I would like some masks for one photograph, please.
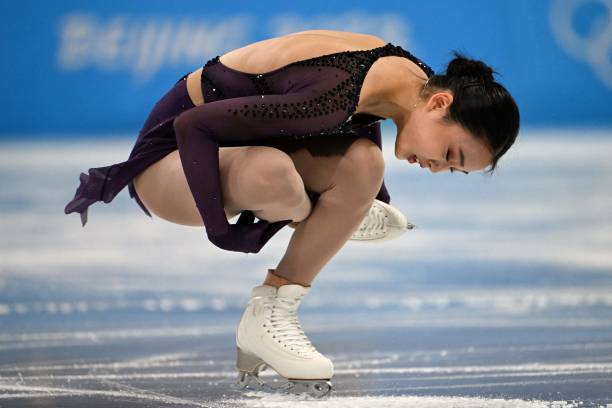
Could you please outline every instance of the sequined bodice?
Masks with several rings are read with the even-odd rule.
[[[384,118],[373,115],[355,112],[364,79],[371,65],[379,58],[385,56],[403,56],[417,64],[429,76],[435,74],[430,67],[406,50],[389,42],[385,45],[369,50],[347,51],[324,55],[294,62],[269,72],[260,74],[246,73],[235,70],[224,65],[217,56],[207,61],[202,72],[202,89],[205,101],[209,102],[246,96],[261,95],[260,103],[245,104],[234,108],[231,113],[246,118],[261,118],[276,119],[281,123],[285,121],[304,120],[303,132],[289,132],[279,127],[279,136],[291,137],[295,139],[305,138],[314,134],[354,133],[355,128],[371,124]],[[287,95],[298,92],[301,96],[300,100],[284,101],[277,99],[267,104],[266,95]]]

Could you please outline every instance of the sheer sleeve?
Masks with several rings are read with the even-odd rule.
[[[208,239],[217,246],[227,250],[257,253],[274,234],[293,220],[283,220],[270,223],[263,219],[253,224],[253,214],[243,213],[236,224],[230,224],[226,218],[221,188],[218,151],[220,146],[257,145],[257,141],[278,137],[304,138],[316,133],[335,132],[348,115],[347,110],[340,107],[334,110],[324,111],[316,108],[318,97],[315,91],[301,91],[279,95],[258,95],[224,99],[203,104],[190,109],[180,114],[173,122],[180,157],[187,181],[203,221]]]

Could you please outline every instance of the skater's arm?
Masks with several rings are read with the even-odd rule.
[[[271,223],[261,220],[254,224],[239,222],[231,225],[226,218],[221,188],[218,151],[220,146],[257,145],[258,141],[274,138],[303,138],[337,126],[349,116],[347,110],[341,108],[321,110],[316,110],[317,94],[312,91],[304,91],[280,95],[258,95],[224,99],[197,106],[182,113],[173,121],[180,157],[187,181],[203,221],[208,239],[217,246],[224,249],[243,252],[257,252],[279,230],[293,220],[283,220]]]

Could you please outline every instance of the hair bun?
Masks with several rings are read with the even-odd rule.
[[[463,78],[477,80],[484,82],[494,82],[493,72],[494,73],[493,69],[481,61],[466,58],[465,56],[456,51],[454,51],[455,58],[450,61],[446,70],[446,75],[450,77]]]

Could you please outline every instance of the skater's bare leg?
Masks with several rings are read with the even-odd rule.
[[[316,205],[308,217],[297,225],[284,255],[275,269],[269,272],[264,283],[276,286],[293,283],[308,287],[319,272],[344,245],[366,215],[382,183],[384,172],[384,164],[382,152],[370,139],[361,138],[356,140],[343,156],[313,157],[306,149],[301,149],[291,156],[308,190],[322,193]]]
[[[303,182],[290,157],[281,150],[265,146],[243,146],[238,147],[220,147],[219,152],[219,159],[222,191],[227,219],[237,215],[245,209],[251,210],[257,217],[271,222],[288,219],[301,222],[312,210],[311,202],[306,193]],[[202,226],[203,222],[186,180],[178,151],[175,150],[143,171],[134,180],[134,186],[140,198],[151,213],[159,217],[174,223],[191,226]]]
[[[256,389],[264,383],[258,377],[257,367],[267,364],[288,381],[288,389],[299,393],[305,391],[316,397],[328,395],[332,388],[333,362],[316,350],[301,328],[296,314],[302,297],[308,293],[310,283],[317,273],[345,243],[366,214],[382,183],[384,164],[380,150],[374,143],[367,139],[358,139],[349,148],[344,155],[330,158],[313,157],[304,149],[300,149],[292,157],[307,189],[320,193],[317,203],[308,217],[298,224],[283,258],[275,270],[269,270],[265,284],[252,289],[250,299],[239,323],[236,334],[238,381],[240,387],[249,389],[252,383]],[[280,327],[284,335],[274,331]],[[298,383],[295,379],[305,379]]]
[[[299,222],[290,241],[286,252],[277,267],[267,277],[265,283],[277,287],[292,282],[308,287],[316,275],[331,258],[339,251],[366,214],[381,185],[384,171],[384,163],[380,149],[370,140],[363,138],[355,140],[343,156],[313,157],[305,148],[289,155],[277,149],[265,146],[221,147],[219,157],[222,189],[227,217],[231,218],[245,209],[251,210],[259,218],[271,221],[290,219]],[[178,151],[174,151],[149,167],[133,180],[139,196],[150,212],[169,221],[183,225],[202,226],[202,220],[185,178]],[[321,194],[314,210],[305,189]]]

